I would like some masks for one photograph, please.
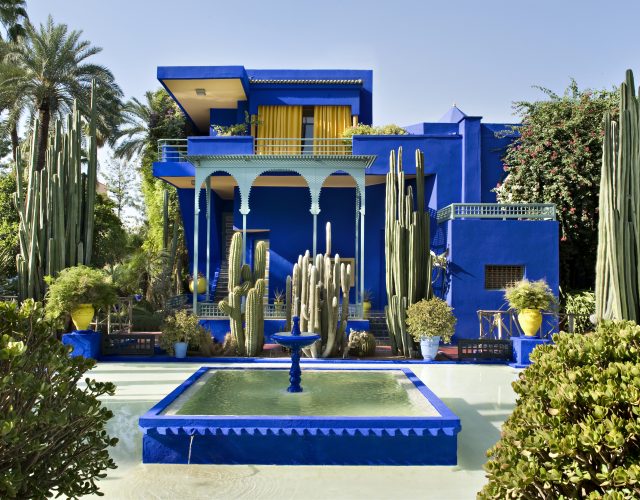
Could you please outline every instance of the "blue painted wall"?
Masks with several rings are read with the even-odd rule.
[[[458,321],[456,328],[456,338],[477,338],[479,334],[479,323],[476,310],[495,310],[506,307],[503,290],[485,290],[484,283],[485,265],[525,265],[525,277],[532,280],[545,279],[557,296],[558,290],[558,273],[559,269],[558,250],[558,223],[554,221],[480,220],[458,220],[446,222],[447,243],[450,250],[450,261],[449,268],[451,279],[447,300],[454,309],[454,313]]]

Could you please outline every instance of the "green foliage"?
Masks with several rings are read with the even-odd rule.
[[[106,434],[105,425],[113,413],[101,404],[99,397],[115,394],[115,385],[86,378],[83,384],[79,384],[84,373],[95,365],[95,361],[81,357],[69,357],[68,348],[57,340],[53,325],[46,320],[41,304],[28,300],[19,308],[15,303],[0,303],[0,423],[0,498],[31,498],[38,499],[57,495],[74,498],[84,495],[99,493],[96,480],[105,477],[104,471],[117,467],[109,457],[108,448],[118,441]]]
[[[415,341],[419,341],[421,337],[430,337],[439,336],[444,343],[449,343],[454,333],[457,320],[453,314],[453,309],[443,300],[435,297],[430,299],[424,299],[417,302],[408,307],[406,314],[406,323],[408,332]]]
[[[510,285],[505,291],[505,298],[511,308],[519,312],[525,309],[537,309],[546,310],[558,302],[545,280],[530,281],[525,279]]]
[[[199,348],[202,343],[205,332],[211,338],[211,334],[201,326],[197,317],[184,309],[178,311],[174,314],[166,317],[161,327],[160,346],[172,355],[174,352],[174,344],[178,342],[187,342],[193,348]]]
[[[46,310],[49,317],[55,320],[61,318],[75,309],[78,305],[87,303],[93,305],[97,309],[106,307],[115,303],[116,299],[115,289],[106,273],[101,270],[80,265],[63,269],[56,278],[50,277],[46,278],[49,288],[47,294]]]
[[[631,322],[602,322],[594,333],[585,335],[558,334],[554,336],[554,344],[536,347],[531,356],[532,365],[523,372],[513,386],[518,398],[515,410],[502,427],[502,439],[488,452],[489,460],[485,467],[489,481],[478,498],[540,498],[545,499],[568,498],[637,498],[640,493],[640,386],[640,327]]]
[[[95,219],[94,238],[94,249],[92,257],[92,264],[99,268],[107,266],[111,267],[122,260],[129,253],[130,249],[128,243],[129,238],[121,220],[115,212],[116,206],[112,200],[101,195],[97,195],[94,212]]]
[[[353,330],[349,333],[348,344],[349,352],[359,357],[363,357],[374,356],[376,349],[376,343],[374,335],[366,331],[359,331]]]
[[[250,117],[249,113],[245,110],[245,119],[244,123],[239,123],[228,126],[218,125],[213,125],[213,129],[218,136],[243,136],[248,135],[252,125],[259,125],[260,121],[255,117]]]
[[[350,138],[355,135],[406,135],[409,133],[403,128],[394,124],[390,124],[382,126],[374,126],[363,124],[358,124],[358,125],[346,128],[342,134],[342,138]]]
[[[0,174],[0,284],[16,276],[15,254],[19,253],[18,238],[18,227],[19,223],[18,214],[12,199],[16,189],[16,179],[13,173],[7,174]]]
[[[582,292],[568,293],[563,296],[564,306],[566,313],[573,314],[575,318],[574,329],[575,327],[574,333],[584,333],[593,329],[593,324],[591,323],[590,316],[595,314],[595,295],[593,291],[580,291]]]
[[[602,120],[605,113],[616,109],[618,102],[614,91],[579,90],[574,80],[562,96],[541,88],[548,99],[534,102],[516,102],[513,107],[522,118],[522,125],[515,130],[519,135],[508,148],[503,161],[506,178],[496,189],[498,201],[506,203],[555,203],[561,232],[560,253],[561,285],[565,289],[588,288],[593,286],[597,244],[598,200],[602,159]]]

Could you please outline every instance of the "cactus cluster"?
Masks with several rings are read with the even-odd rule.
[[[26,173],[22,172],[22,162],[19,148],[15,162],[17,186],[14,201],[19,214],[19,238],[20,252],[16,257],[20,298],[42,299],[45,291],[44,275],[55,275],[67,267],[81,264],[90,265],[91,261],[94,230],[94,207],[96,194],[97,162],[95,81],[92,88],[90,115],[88,121],[88,134],[83,141],[83,121],[75,103],[72,114],[67,116],[66,128],[60,120],[56,121],[46,152],[45,165],[41,171],[37,169],[38,121],[36,117],[30,142],[30,157]],[[83,142],[87,146],[88,158],[83,158]],[[81,172],[84,160],[87,164],[87,174]]]
[[[431,298],[433,294],[432,283],[432,260],[430,250],[430,225],[429,214],[425,212],[424,193],[424,156],[421,150],[416,150],[416,210],[414,210],[414,198],[411,186],[405,188],[405,176],[402,166],[402,148],[399,148],[397,158],[393,149],[390,154],[390,168],[386,175],[385,226],[385,248],[386,286],[388,305],[384,308],[393,354],[408,357],[413,355],[413,342],[406,329],[406,309],[412,304],[424,298]]]
[[[640,103],[635,94],[633,74],[629,69],[626,74],[626,81],[621,84],[619,113],[617,118],[605,113],[602,164],[599,203],[599,216],[595,295],[596,299],[596,319],[624,319],[636,321],[640,319],[640,226]]]
[[[237,344],[237,348],[239,356],[255,356],[261,352],[264,344],[264,312],[265,278],[267,250],[265,242],[259,242],[256,246],[254,261],[254,271],[248,264],[242,264],[242,247],[243,239],[241,233],[237,232],[232,237],[228,261],[229,265],[228,298],[219,302],[219,307],[222,312],[229,316],[231,332]],[[245,312],[243,316],[242,312],[243,298],[245,298]]]
[[[314,357],[329,357],[343,354],[347,348],[345,336],[348,317],[349,293],[352,283],[352,267],[340,262],[339,254],[331,258],[331,224],[326,224],[326,251],[324,255],[319,254],[313,259],[308,251],[298,257],[298,262],[294,264],[292,276],[287,276],[286,293],[286,306],[287,329],[291,328],[291,316],[300,316],[300,331],[320,333],[321,339],[304,352]]]

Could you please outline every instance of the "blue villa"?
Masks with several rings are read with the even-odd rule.
[[[504,306],[503,290],[506,283],[522,278],[546,279],[554,292],[558,292],[558,228],[553,205],[499,205],[492,190],[504,175],[501,159],[512,137],[495,134],[510,128],[507,124],[482,123],[482,117],[468,116],[454,106],[437,122],[404,126],[409,135],[356,135],[349,139],[341,138],[344,129],[355,124],[372,124],[372,70],[253,70],[238,66],[201,66],[195,67],[158,67],[157,78],[186,115],[199,135],[183,140],[164,139],[160,144],[161,157],[154,165],[154,175],[177,189],[192,269],[207,276],[209,291],[202,297],[193,296],[194,309],[201,318],[224,321],[216,303],[226,295],[226,250],[233,230],[245,232],[244,261],[251,263],[254,247],[260,240],[269,242],[268,302],[273,302],[273,291],[285,288],[285,280],[299,254],[308,249],[313,253],[324,252],[326,222],[332,222],[333,251],[355,266],[355,285],[352,291],[353,319],[361,315],[361,291],[372,291],[372,310],[382,310],[386,304],[384,242],[385,175],[389,170],[389,151],[403,147],[406,178],[415,177],[414,150],[421,149],[425,156],[426,203],[432,214],[431,234],[434,253],[448,252],[447,280],[441,290],[457,316],[456,338],[478,338],[478,309],[495,310]],[[247,122],[250,135],[238,136],[217,135],[216,128]],[[229,331],[226,325],[213,329],[215,335]],[[278,317],[267,304],[266,317]]]

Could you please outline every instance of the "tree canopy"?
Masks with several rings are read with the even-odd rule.
[[[523,101],[514,103],[515,110],[522,118],[522,124],[513,131],[517,136],[508,149],[504,159],[505,180],[496,187],[498,201],[508,203],[555,203],[560,224],[560,256],[561,284],[564,289],[592,288],[594,283],[597,241],[598,199],[602,149],[602,119],[605,112],[617,109],[617,99],[614,91],[600,90],[580,90],[573,79],[562,96],[544,88],[539,88],[548,99],[533,102]]]

